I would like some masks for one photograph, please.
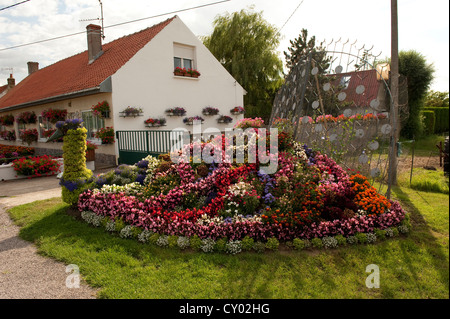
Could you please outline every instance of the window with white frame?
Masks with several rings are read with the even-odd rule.
[[[94,115],[92,111],[82,111],[82,116],[83,124],[87,131],[87,139],[92,140],[99,140],[95,137],[95,133],[100,129],[105,127],[104,119],[98,117]]]
[[[195,47],[176,43],[174,43],[174,69],[177,67],[188,69],[193,68],[195,68],[194,61],[195,63]]]

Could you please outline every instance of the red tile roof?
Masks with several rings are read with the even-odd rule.
[[[349,83],[347,88],[342,90],[346,95],[345,102],[351,102],[353,105],[361,107],[369,107],[371,101],[377,98],[380,85],[383,83],[377,80],[377,70],[373,69],[371,70],[358,71],[333,75],[337,78],[333,83],[334,86],[339,85],[341,78],[345,76],[351,76]],[[364,91],[362,94],[358,94],[356,88],[361,85],[364,86]]]
[[[109,43],[103,44],[102,48],[104,53],[91,64],[88,64],[88,50],[55,63],[39,70],[26,77],[4,96],[0,100],[0,109],[46,99],[98,87],[106,79],[115,73],[141,49],[149,42],[175,18],[174,17],[151,27],[135,33],[115,40]]]
[[[7,89],[8,85],[3,85],[5,86],[0,86],[0,95],[2,93]]]

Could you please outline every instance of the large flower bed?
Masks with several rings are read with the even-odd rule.
[[[203,241],[203,247],[210,241],[214,244],[224,240],[237,246],[248,240],[265,243],[302,241],[327,240],[336,236],[340,238],[354,238],[359,234],[372,235],[376,232],[390,230],[403,224],[406,213],[397,202],[388,200],[371,186],[366,177],[359,174],[350,174],[325,155],[292,141],[287,137],[288,142],[281,143],[278,154],[278,169],[275,174],[268,175],[259,170],[259,163],[195,163],[189,162],[173,163],[168,155],[161,156],[157,159],[150,156],[131,166],[121,165],[114,170],[96,177],[91,188],[80,195],[77,208],[91,221],[94,215],[103,220],[103,224],[119,222],[144,232],[164,237],[195,238]]]

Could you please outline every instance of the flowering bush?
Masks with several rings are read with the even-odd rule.
[[[260,118],[244,118],[240,120],[234,125],[234,128],[240,128],[244,130],[248,128],[262,128],[264,125],[264,120]]]
[[[149,236],[142,235],[140,240],[164,246],[177,245],[179,238],[191,238],[189,247],[206,252],[221,251],[233,254],[245,248],[254,250],[277,249],[279,242],[296,241],[296,247],[308,247],[309,240],[314,247],[333,248],[353,239],[362,243],[359,233],[363,233],[367,241],[374,242],[374,237],[364,234],[391,228],[395,229],[405,221],[405,212],[397,202],[388,200],[374,189],[363,175],[351,175],[327,156],[289,139],[286,149],[275,154],[278,158],[278,170],[270,175],[260,172],[258,162],[245,164],[229,163],[194,163],[190,161],[173,163],[168,154],[155,158],[149,156],[134,165],[121,165],[115,169],[94,179],[93,186],[80,195],[77,206],[80,211],[90,211],[108,220],[121,220],[126,224],[145,230]],[[229,143],[223,135],[223,146]],[[408,230],[402,228],[402,235]],[[183,247],[188,247],[184,240]]]
[[[104,127],[106,128],[101,128],[95,133],[95,137],[101,139],[103,145],[104,144],[111,144],[115,142],[115,138],[114,131],[113,127]]]
[[[31,145],[32,142],[37,142],[38,138],[38,131],[35,129],[25,129],[19,131],[19,136],[21,140],[29,145]]]
[[[16,117],[16,121],[21,124],[31,124],[36,123],[37,119],[36,114],[33,112],[26,111],[21,113]]]
[[[11,131],[6,130],[4,131],[0,131],[0,138],[4,139],[2,140],[15,141],[16,139],[16,137],[15,130],[9,130]]]
[[[16,172],[20,175],[24,175],[30,178],[56,174],[59,170],[61,164],[52,157],[45,155],[44,156],[32,157],[26,157],[18,159],[13,161],[13,167]]]
[[[27,147],[10,145],[1,145],[0,143],[0,164],[7,164],[11,162],[15,159],[21,157],[29,156],[34,154],[35,150],[35,149],[31,147]]]
[[[110,109],[109,105],[107,101],[101,101],[103,102],[99,102],[95,105],[93,105],[91,109],[92,109],[93,115],[97,116],[101,118],[105,118],[108,117],[110,110]]]
[[[64,121],[66,118],[67,114],[67,110],[55,109],[51,109],[45,110],[41,113],[42,117],[48,119],[50,122],[54,124],[59,121]]]

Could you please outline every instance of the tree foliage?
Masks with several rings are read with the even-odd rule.
[[[243,87],[248,92],[244,98],[246,109],[246,116],[258,116],[268,120],[270,116],[274,96],[282,82],[283,64],[276,51],[280,41],[280,37],[276,28],[263,19],[262,12],[254,12],[250,9],[218,16],[213,22],[214,30],[212,34],[202,38],[204,44],[229,72]]]
[[[419,137],[423,130],[421,121],[420,112],[424,104],[424,100],[434,77],[433,75],[435,71],[434,66],[431,64],[427,63],[426,58],[420,53],[414,50],[408,51],[400,51],[399,56],[399,73],[407,77],[408,89],[408,102],[409,114],[408,118],[402,120],[402,126],[401,135],[406,138]]]
[[[443,92],[430,90],[427,93],[425,101],[425,107],[440,107],[449,108],[449,92]]]

